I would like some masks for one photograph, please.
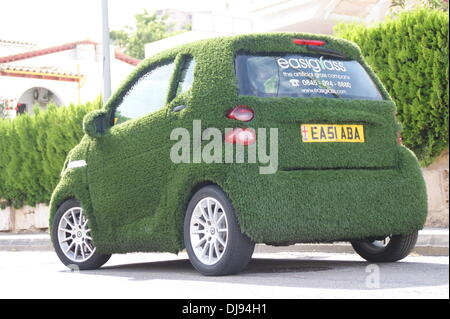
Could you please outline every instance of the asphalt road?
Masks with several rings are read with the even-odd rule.
[[[144,254],[113,255],[109,262],[100,270],[79,272],[69,270],[62,265],[53,252],[0,252],[0,299],[9,298],[449,298],[449,257],[411,256],[400,262],[388,264],[369,264],[354,254],[309,253],[304,252],[255,254],[248,268],[240,275],[221,277],[203,277],[193,269],[183,252],[179,255],[154,253]]]

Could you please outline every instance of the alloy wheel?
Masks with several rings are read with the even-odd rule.
[[[93,244],[91,235],[91,231],[88,226],[88,221],[81,207],[73,207],[65,212],[59,222],[58,229],[58,242],[61,249],[65,256],[72,261],[77,263],[84,262],[90,259],[94,253],[96,249]]]
[[[223,256],[227,247],[228,235],[228,223],[224,208],[214,197],[206,197],[199,201],[195,207],[190,220],[190,235],[191,245],[194,252],[199,261],[206,265],[215,265]]]

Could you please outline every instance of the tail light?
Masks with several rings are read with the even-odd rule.
[[[253,144],[256,140],[256,133],[254,129],[250,128],[236,128],[232,130],[225,133],[225,142],[233,144],[240,144],[245,146]]]
[[[239,105],[241,106],[237,106],[232,109],[227,113],[227,117],[230,119],[246,122],[250,121],[254,118],[254,114],[253,110],[249,107],[245,105]]]
[[[402,137],[400,131],[398,131],[397,134],[397,143],[398,145],[402,145],[403,143]]]
[[[325,41],[319,40],[301,39],[294,39],[291,41],[295,44],[300,45],[304,45],[321,46],[326,44],[326,42]]]

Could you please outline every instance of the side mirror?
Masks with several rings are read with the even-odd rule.
[[[89,113],[84,117],[83,122],[83,129],[84,133],[91,137],[96,138],[101,137],[106,131],[108,127],[109,123],[108,112],[102,109],[103,110],[96,110]]]

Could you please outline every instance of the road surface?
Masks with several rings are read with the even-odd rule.
[[[248,268],[239,275],[220,277],[205,277],[196,272],[190,264],[185,253],[177,255],[160,253],[113,255],[109,262],[100,270],[79,272],[71,271],[61,264],[54,252],[0,252],[0,299],[9,298],[253,298],[449,298],[449,257],[411,256],[400,262],[388,264],[369,264],[355,254],[309,253],[304,252],[262,253],[255,254]]]

